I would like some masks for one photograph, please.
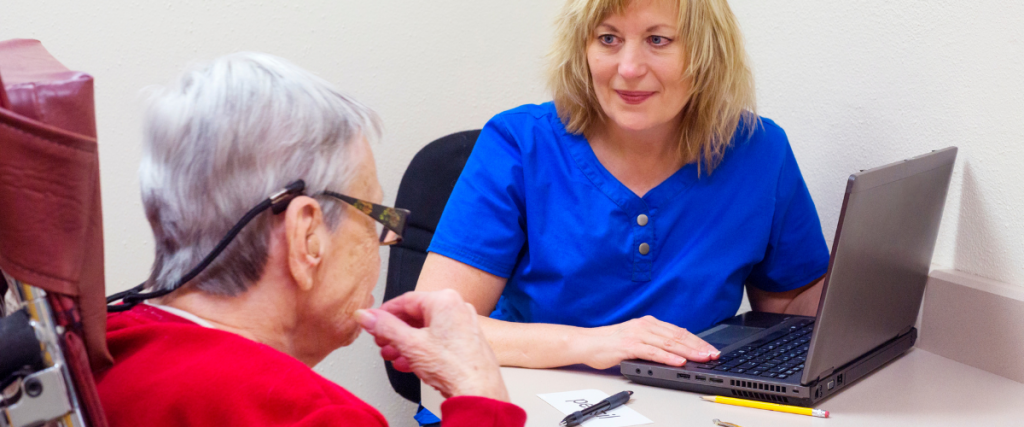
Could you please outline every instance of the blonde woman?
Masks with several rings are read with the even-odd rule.
[[[672,365],[716,359],[720,352],[688,331],[700,331],[736,313],[746,286],[754,310],[814,315],[829,257],[817,214],[783,129],[755,113],[754,85],[735,18],[725,0],[569,0],[560,16],[549,76],[554,103],[524,106],[496,115],[484,128],[436,230],[417,290],[455,289],[478,310],[484,332],[502,365],[541,368],[583,363],[602,370],[634,357]]]

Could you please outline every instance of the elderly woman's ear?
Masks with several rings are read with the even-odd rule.
[[[329,236],[323,218],[321,207],[316,200],[305,196],[300,196],[291,201],[284,215],[284,235],[287,253],[287,259],[288,267],[293,278],[300,289],[307,291],[313,287],[317,269],[323,264],[323,257],[325,241]]]

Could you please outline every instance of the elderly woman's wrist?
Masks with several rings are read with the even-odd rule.
[[[450,397],[465,396],[472,396],[483,397],[506,402],[510,402],[507,390],[501,377],[499,372],[495,377],[478,380],[471,380],[465,381],[453,390]]]

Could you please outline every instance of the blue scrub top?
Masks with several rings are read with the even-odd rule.
[[[830,258],[816,211],[783,129],[767,118],[747,140],[735,139],[713,174],[698,176],[696,163],[687,165],[640,198],[602,166],[584,136],[569,133],[559,119],[553,103],[520,107],[495,116],[484,128],[448,202],[428,250],[509,280],[491,317],[514,322],[550,323],[589,327],[615,324],[647,315],[697,332],[737,313],[745,281],[765,291],[780,292],[801,287],[825,274]],[[641,254],[642,243],[650,249]]]

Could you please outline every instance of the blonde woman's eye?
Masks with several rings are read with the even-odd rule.
[[[656,46],[663,46],[669,44],[671,41],[671,39],[661,36],[651,36],[649,39],[651,44],[652,44]]]
[[[615,42],[615,36],[606,34],[607,35],[603,35],[599,36],[599,40],[602,44],[609,45],[614,44]]]

